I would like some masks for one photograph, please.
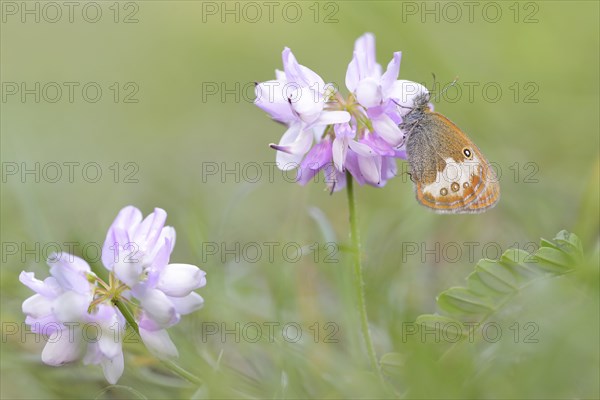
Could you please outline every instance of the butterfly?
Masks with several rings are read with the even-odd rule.
[[[419,94],[415,99],[412,107],[399,126],[406,134],[405,144],[411,179],[414,183],[417,201],[439,213],[479,213],[495,206],[500,198],[500,187],[495,173],[479,149],[456,125],[443,115],[429,110],[429,94]]]

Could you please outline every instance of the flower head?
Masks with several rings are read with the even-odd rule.
[[[168,263],[175,243],[175,229],[165,226],[166,212],[158,208],[144,219],[137,208],[129,206],[121,210],[108,231],[102,251],[102,262],[109,272],[109,283],[105,282],[93,273],[85,261],[75,256],[64,253],[53,255],[49,260],[51,276],[43,281],[36,280],[33,273],[21,272],[20,281],[37,293],[23,302],[23,311],[26,315],[26,322],[34,332],[52,333],[59,338],[47,343],[41,359],[49,365],[61,365],[82,358],[85,364],[101,364],[107,381],[114,384],[122,374],[124,366],[119,332],[125,330],[125,317],[115,305],[117,302],[131,306],[140,336],[148,349],[160,358],[178,356],[177,350],[165,329],[178,323],[182,315],[192,313],[203,305],[203,298],[193,291],[206,284],[205,272],[190,264]],[[80,324],[95,324],[101,333],[98,340],[88,343],[66,333],[70,328],[82,329]]]
[[[203,297],[192,291],[206,284],[205,273],[196,266],[188,264],[168,264],[175,244],[175,229],[165,225],[167,213],[158,207],[143,220],[141,210],[129,205],[121,210],[108,230],[102,253],[103,262],[106,268],[113,271],[118,279],[125,283],[129,289],[129,294],[139,302],[139,328],[141,336],[148,349],[160,357],[177,356],[177,351],[165,329],[178,323],[182,315],[190,313],[200,308],[203,304]]]
[[[59,366],[76,360],[83,357],[85,364],[101,364],[106,380],[114,385],[123,373],[124,365],[120,336],[120,332],[125,328],[124,318],[111,303],[101,303],[90,312],[89,308],[94,296],[96,275],[92,273],[88,264],[82,259],[66,253],[51,254],[48,260],[51,275],[43,281],[38,280],[32,272],[21,272],[19,280],[36,293],[23,302],[22,309],[26,316],[26,323],[34,333],[50,335],[42,353],[42,361],[48,365]],[[92,325],[97,331],[96,341],[85,337],[84,330],[88,332]]]
[[[277,164],[280,169],[287,170],[297,168],[303,158],[312,146],[313,140],[319,141],[325,126],[338,123],[349,122],[350,114],[344,111],[331,110],[326,107],[328,100],[336,93],[333,85],[325,83],[321,77],[309,68],[299,64],[289,48],[285,48],[282,54],[284,71],[276,70],[276,80],[269,81],[257,84],[255,104],[271,115],[273,119],[287,125],[287,129],[278,144],[269,145],[278,151],[277,156]]]
[[[343,189],[348,171],[359,183],[382,186],[396,174],[395,158],[405,158],[403,146],[406,133],[399,128],[403,117],[410,109],[418,95],[428,91],[418,83],[398,79],[401,56],[401,52],[395,52],[384,73],[375,59],[375,36],[367,33],[356,41],[352,59],[346,73],[346,85],[351,94],[346,100],[312,70],[299,64],[289,49],[285,48],[283,54],[284,71],[276,71],[277,80],[257,84],[255,104],[270,114],[273,119],[286,125],[287,129],[279,143],[270,145],[277,151],[277,166],[284,170],[298,168],[297,181],[304,185],[322,170],[325,174],[327,183],[331,191]]]
[[[413,105],[414,100],[421,94],[427,93],[427,88],[415,82],[397,79],[400,71],[401,52],[394,52],[392,60],[388,64],[386,71],[382,73],[381,66],[376,62],[374,34],[366,33],[356,41],[352,59],[348,67],[346,75],[346,86],[355,96],[357,101],[365,110],[372,123],[374,131],[393,147],[403,144],[405,135],[398,126],[402,121],[402,117]]]

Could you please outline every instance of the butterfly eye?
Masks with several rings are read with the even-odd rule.
[[[464,148],[463,151],[464,156],[468,159],[471,159],[472,157],[472,153],[470,149],[466,148]]]

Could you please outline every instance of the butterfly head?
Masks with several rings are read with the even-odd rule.
[[[431,97],[429,92],[425,92],[418,95],[417,95],[413,101],[413,110],[417,109],[421,111],[425,111],[425,109],[429,109],[430,97]]]
[[[425,115],[425,113],[431,111],[430,106],[430,93],[426,91],[419,94],[413,99],[413,104],[403,117],[403,120],[399,127],[408,131],[422,120]]]

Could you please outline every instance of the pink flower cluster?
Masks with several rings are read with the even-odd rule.
[[[86,364],[100,364],[108,382],[115,384],[122,374],[124,369],[122,341],[125,324],[125,317],[113,302],[118,300],[134,308],[134,317],[139,329],[139,333],[146,347],[159,358],[177,357],[178,353],[166,330],[180,321],[181,316],[199,309],[203,304],[202,296],[193,291],[206,284],[205,272],[193,265],[169,263],[175,242],[175,229],[165,225],[166,212],[158,208],[144,219],[140,210],[130,205],[122,209],[108,230],[102,251],[102,261],[110,276],[109,284],[100,279],[83,259],[67,253],[53,254],[49,257],[50,276],[42,281],[35,278],[34,273],[22,271],[20,281],[36,293],[24,301],[22,308],[26,316],[26,322],[32,331],[41,334],[50,335],[42,353],[43,363],[58,366],[81,359]],[[86,340],[82,330],[93,326],[98,331],[93,340]]]
[[[277,152],[277,166],[283,170],[297,169],[297,181],[304,185],[322,170],[332,191],[345,187],[346,170],[361,184],[368,184],[380,187],[397,174],[395,158],[407,158],[403,147],[406,134],[399,127],[403,117],[412,107],[415,99],[419,96],[427,93],[427,89],[419,83],[398,79],[401,57],[401,52],[395,52],[384,73],[375,58],[375,38],[368,32],[356,41],[353,56],[348,66],[345,83],[351,94],[347,99],[343,99],[332,84],[326,84],[320,76],[310,69],[299,64],[289,48],[283,50],[283,71],[276,70],[276,79],[257,84],[255,104],[269,114],[275,120],[286,125],[287,129],[278,144],[270,144]]]

